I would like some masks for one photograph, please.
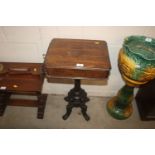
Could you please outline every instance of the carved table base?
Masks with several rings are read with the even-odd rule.
[[[45,106],[46,104],[47,94],[35,93],[24,93],[22,94],[37,96],[37,100],[21,99],[18,98],[18,99],[15,98],[11,99],[10,96],[15,93],[4,91],[0,91],[0,116],[4,116],[3,115],[7,106],[19,106],[32,107],[36,107],[38,108],[37,117],[39,119],[43,119],[44,115]],[[19,93],[16,94],[20,95]]]
[[[87,106],[84,104],[89,101],[89,97],[88,99],[87,94],[81,87],[80,81],[81,80],[77,79],[73,82],[75,82],[74,88],[69,91],[68,96],[64,98],[68,103],[68,105],[66,107],[66,113],[63,117],[64,120],[66,120],[70,115],[72,111],[72,108],[75,107],[80,107],[81,109],[82,114],[86,121],[87,119],[87,121],[91,118],[87,115],[86,110],[87,112]]]

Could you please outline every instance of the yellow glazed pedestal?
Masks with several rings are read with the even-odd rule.
[[[155,39],[146,37],[144,36],[131,36],[127,38],[126,38],[124,42],[123,47],[120,51],[119,53],[118,64],[119,69],[122,77],[125,82],[125,86],[121,89],[119,91],[115,97],[108,101],[107,108],[108,111],[114,118],[119,119],[125,119],[131,116],[132,112],[133,112],[132,105],[134,87],[138,87],[138,86],[146,83],[155,78]]]

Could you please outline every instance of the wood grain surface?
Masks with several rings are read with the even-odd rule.
[[[53,39],[50,44],[45,58],[45,64],[44,62],[46,74],[48,78],[56,77],[65,78],[76,78],[80,79],[87,78],[107,78],[109,74],[111,67],[108,51],[107,43],[105,41],[97,40],[92,40],[72,39]]]

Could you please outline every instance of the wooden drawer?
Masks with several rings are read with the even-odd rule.
[[[37,79],[31,80],[33,79],[29,80],[26,80],[26,76],[25,79],[25,80],[8,79],[4,79],[0,81],[0,90],[14,91],[18,91],[18,92],[22,91],[26,92],[24,91],[41,91],[42,83],[42,81],[40,80],[35,80]]]
[[[42,66],[44,65],[41,63],[28,63],[10,62],[0,62],[1,66],[0,79],[0,90],[12,91],[19,92],[20,94],[21,90],[23,92],[41,92],[42,87],[43,83],[44,76]]]
[[[4,67],[1,67],[0,74],[0,75],[3,74],[25,74],[38,75],[42,74],[42,65],[43,67],[42,63],[21,63],[13,62],[15,63],[11,62],[0,62],[0,65]]]
[[[98,79],[103,78],[107,78],[109,74],[109,70],[104,70],[106,71],[100,70],[87,70],[69,69],[53,68],[49,68],[51,69],[47,69],[47,77],[56,77],[61,78],[59,77],[70,78],[74,78],[72,79],[77,78],[81,79],[88,78],[92,79],[94,78]]]

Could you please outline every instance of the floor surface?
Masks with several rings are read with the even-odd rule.
[[[91,118],[88,122],[84,120],[83,116],[82,116],[79,108],[74,108],[71,115],[68,119],[64,121],[61,116],[65,113],[65,109],[67,102],[64,101],[64,96],[60,95],[48,95],[47,103],[46,105],[44,119],[38,119],[36,118],[37,114],[37,108],[24,107],[20,107],[8,106],[6,109],[5,114],[1,117],[0,118],[0,128],[6,129],[120,129],[139,128],[137,129],[150,128],[155,128],[155,121],[141,121],[139,116],[135,102],[133,102],[134,111],[131,117],[126,120],[117,120],[113,118],[107,113],[106,108],[106,104],[109,99],[108,97],[90,97],[90,101],[88,103],[87,101],[88,108],[87,112]]]

